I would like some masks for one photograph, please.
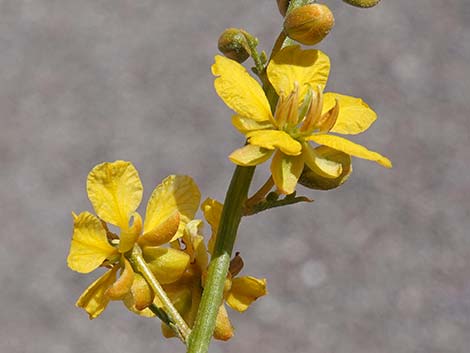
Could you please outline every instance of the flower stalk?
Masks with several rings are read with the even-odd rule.
[[[215,326],[217,314],[222,300],[224,285],[236,236],[241,219],[244,205],[255,169],[255,167],[245,167],[237,166],[233,175],[225,200],[213,253],[209,266],[204,289],[201,301],[194,326],[188,341],[187,353],[207,353]]]
[[[169,326],[173,329],[178,337],[184,342],[186,342],[191,332],[189,327],[174,306],[148,266],[143,258],[142,253],[138,245],[135,245],[132,251],[129,259],[135,268],[135,270],[143,276],[154,292],[157,297],[162,302],[165,313],[171,321]]]

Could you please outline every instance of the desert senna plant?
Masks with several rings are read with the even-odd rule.
[[[163,337],[179,337],[189,353],[207,353],[212,339],[229,340],[234,334],[227,307],[243,313],[259,298],[267,294],[266,279],[239,274],[245,265],[239,253],[232,255],[241,218],[274,208],[312,200],[308,195],[298,195],[298,184],[313,190],[331,190],[343,185],[351,175],[353,158],[367,159],[389,169],[392,162],[386,157],[339,135],[353,136],[366,131],[377,120],[377,113],[360,98],[326,90],[331,64],[327,54],[317,49],[301,47],[315,45],[329,36],[335,22],[333,13],[327,5],[305,0],[276,0],[279,10],[284,19],[270,53],[259,51],[257,38],[244,29],[228,28],[218,38],[218,48],[223,55],[216,55],[211,70],[214,77],[214,88],[220,98],[233,113],[230,123],[243,136],[241,146],[227,156],[236,166],[223,203],[209,197],[201,204],[201,192],[192,178],[184,175],[169,175],[151,193],[144,218],[136,211],[143,197],[143,187],[137,171],[130,161],[103,162],[92,169],[87,178],[87,193],[95,213],[87,212],[73,213],[73,235],[67,262],[72,270],[86,274],[103,267],[106,271],[86,289],[75,304],[86,311],[91,319],[97,318],[111,301],[121,301],[128,310],[137,315],[160,318]],[[269,163],[270,176],[260,188],[249,195],[251,182],[257,167]],[[206,241],[203,234],[204,220],[194,218],[199,208],[211,230],[210,238]],[[352,5],[364,8],[375,6],[379,1],[343,0]],[[250,57],[253,63],[250,73],[243,65]]]

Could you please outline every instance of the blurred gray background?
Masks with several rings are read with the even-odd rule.
[[[210,71],[219,33],[226,27],[243,27],[260,38],[260,48],[269,50],[282,22],[274,0],[163,1],[159,0],[0,0],[0,281],[0,352],[100,352],[183,352],[183,348],[177,340],[163,340],[156,320],[139,318],[126,311],[120,303],[112,303],[101,317],[91,322],[83,311],[74,307],[75,299],[97,275],[79,275],[65,267],[72,230],[71,211],[91,210],[85,191],[86,175],[98,162],[122,159],[133,161],[139,171],[145,187],[144,206],[152,188],[170,173],[192,174],[205,195],[223,199],[233,168],[226,156],[244,141],[230,124],[231,113],[214,93]],[[243,221],[236,247],[247,263],[243,273],[267,278],[270,293],[244,314],[230,312],[237,334],[228,344],[214,343],[210,352],[249,352],[390,353],[462,353],[470,351],[470,171],[468,165],[470,154],[470,6],[466,0],[385,0],[375,9],[361,10],[335,0],[325,2],[335,11],[336,27],[320,47],[330,55],[332,67],[328,90],[362,97],[379,113],[379,121],[365,134],[353,139],[392,158],[395,167],[390,171],[367,161],[355,160],[353,176],[343,188],[325,193],[300,188],[300,192],[314,198],[317,202],[273,210]],[[267,165],[259,169],[254,186],[260,185],[267,176]]]

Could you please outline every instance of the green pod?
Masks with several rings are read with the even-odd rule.
[[[322,41],[334,26],[334,16],[330,9],[325,5],[315,3],[299,7],[289,12],[285,18],[284,25],[284,30],[288,37],[304,45],[313,45]]]
[[[342,0],[345,2],[353,6],[364,8],[367,8],[375,6],[381,1],[379,0]]]
[[[299,183],[307,188],[319,190],[330,190],[341,186],[349,177],[352,171],[351,157],[343,152],[335,150],[329,147],[323,146],[315,147],[315,152],[324,158],[342,164],[342,172],[337,178],[326,178],[319,175],[305,165],[304,169],[299,179]]]
[[[218,42],[218,49],[227,57],[240,63],[242,63],[247,60],[250,55],[250,51],[248,45],[247,40],[242,30],[235,28],[227,28],[220,36]]]

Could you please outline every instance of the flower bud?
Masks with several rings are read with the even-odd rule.
[[[320,4],[309,4],[297,8],[288,13],[284,22],[284,30],[290,38],[302,44],[309,45],[313,45],[319,43],[330,31],[334,25],[334,17],[330,9],[326,5]]]
[[[381,1],[379,0],[342,0],[345,2],[353,6],[364,8],[367,8],[372,7],[376,5]]]
[[[234,28],[229,28],[224,31],[219,38],[218,43],[218,49],[227,57],[240,63],[244,62],[250,55],[250,51],[247,42],[246,38],[242,30]]]
[[[341,186],[349,177],[352,171],[351,158],[350,156],[344,153],[325,146],[320,146],[314,149],[316,153],[323,158],[342,164],[342,172],[337,178],[326,178],[316,173],[305,165],[304,169],[299,179],[299,183],[307,188],[321,190],[330,190]]]
[[[282,16],[285,16],[289,5],[290,0],[277,0],[278,7],[280,12]]]

